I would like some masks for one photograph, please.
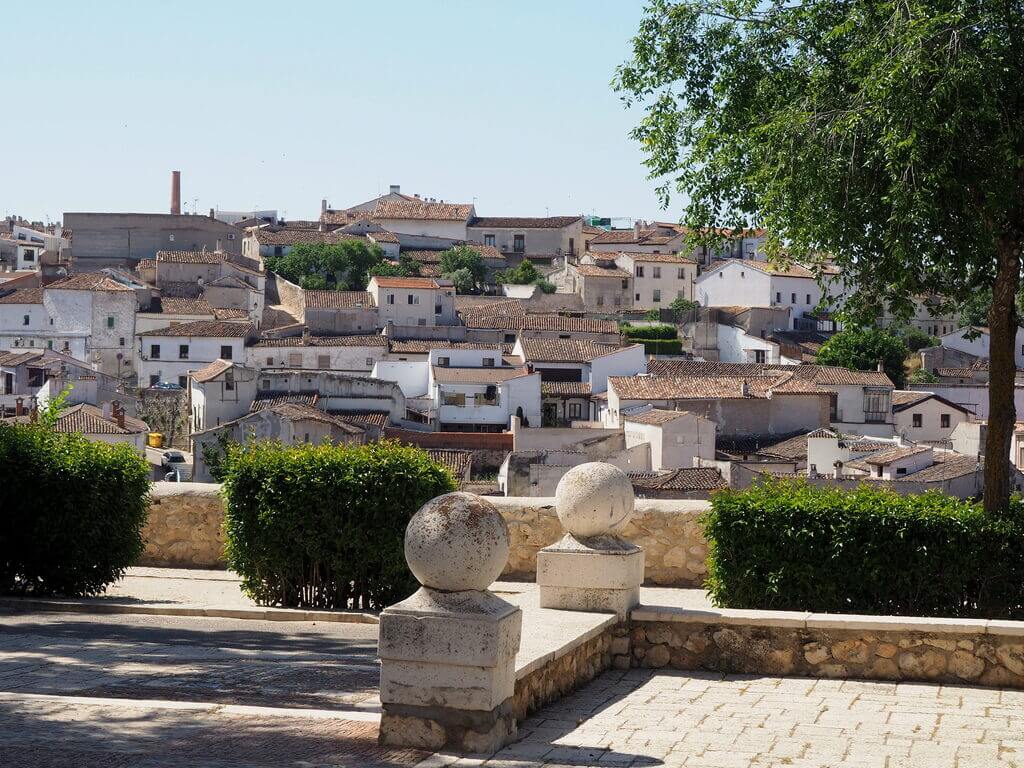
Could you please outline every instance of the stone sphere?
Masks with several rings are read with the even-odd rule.
[[[494,505],[479,496],[463,492],[454,492],[437,497],[427,502],[411,519],[407,527],[404,542],[406,560],[413,574],[424,587],[445,591],[485,590],[498,578],[508,561],[510,546],[508,526]]]
[[[557,514],[564,529],[578,539],[617,533],[622,530],[632,518],[635,499],[632,484],[624,472],[613,465],[601,462],[592,462],[579,465],[569,470],[558,483],[555,496]]]

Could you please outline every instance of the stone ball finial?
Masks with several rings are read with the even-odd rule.
[[[507,523],[492,503],[474,494],[454,492],[431,499],[412,517],[407,527],[404,542],[406,560],[413,574],[424,587],[445,591],[486,590],[499,576],[507,563],[510,549],[510,540]]]
[[[557,514],[564,529],[578,539],[603,535],[616,534],[624,528],[632,518],[635,498],[631,481],[623,471],[613,465],[601,462],[589,462],[577,466],[569,470],[558,483],[555,495]]]

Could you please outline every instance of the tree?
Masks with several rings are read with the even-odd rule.
[[[421,276],[422,264],[406,255],[400,255],[399,259],[397,263],[385,260],[382,260],[368,270],[368,276],[404,277],[417,277]]]
[[[462,245],[446,250],[441,256],[440,267],[442,276],[453,280],[456,285],[457,292],[464,293],[472,291],[484,282],[486,274],[486,267],[480,252],[468,246]],[[466,281],[465,274],[460,274],[459,279],[464,284],[461,288],[454,275],[462,270],[468,271],[471,280]]]
[[[844,330],[829,338],[821,347],[816,357],[818,364],[838,366],[862,371],[875,370],[880,361],[886,374],[899,389],[905,384],[904,361],[909,351],[901,338],[877,329],[864,329],[862,330]]]
[[[1024,72],[1024,8],[1019,0],[822,0],[815,3],[750,0],[651,0],[633,43],[633,58],[618,69],[614,83],[628,105],[641,101],[646,114],[632,133],[641,143],[664,206],[677,191],[690,200],[683,221],[695,230],[692,240],[713,239],[714,227],[762,226],[770,232],[767,247],[771,259],[816,262],[827,253],[856,291],[844,307],[851,318],[874,320],[885,305],[900,317],[909,316],[915,294],[946,296],[945,311],[958,299],[989,289],[990,373],[984,504],[990,513],[1007,508],[1010,490],[1007,458],[1014,424],[1014,343],[1024,223],[1024,97],[1019,86]]]
[[[458,294],[463,294],[472,292],[476,287],[476,283],[470,270],[463,267],[443,274],[444,276],[452,281]]]
[[[510,284],[523,285],[532,284],[537,282],[543,280],[543,276],[531,261],[524,259],[515,267],[500,271],[496,275],[496,279],[499,284]]]
[[[307,289],[365,290],[368,280],[369,269],[383,260],[383,252],[379,246],[354,238],[336,244],[314,243],[299,243],[283,256],[270,256],[265,258],[266,268],[282,277]]]

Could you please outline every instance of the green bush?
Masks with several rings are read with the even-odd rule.
[[[713,495],[711,510],[701,519],[710,548],[707,587],[715,604],[723,607],[898,615],[1003,618],[1024,619],[1024,502],[1016,498],[1005,515],[987,515],[980,506],[936,492],[907,496],[865,485],[854,491],[815,487],[803,481],[765,481],[743,491],[723,490]]]
[[[678,338],[677,328],[672,325],[664,324],[644,326],[635,326],[628,324],[623,324],[621,330],[627,338],[638,341],[649,340],[674,340]]]
[[[42,424],[27,426],[0,425],[0,592],[8,594],[83,596],[100,593],[138,559],[143,549],[142,529],[147,515],[148,465],[130,446],[91,442],[80,435],[55,433]]]
[[[677,355],[681,353],[681,342],[677,339],[673,340],[647,339],[640,338],[630,340],[636,343],[643,343],[645,348],[645,353],[649,355],[665,354],[672,355]]]
[[[557,288],[556,285],[546,280],[539,280],[535,283],[543,294],[551,294],[555,293]]]
[[[914,326],[909,326],[903,330],[901,334],[908,349],[912,352],[917,352],[924,348],[928,347],[939,346],[941,343],[939,339]]]
[[[404,559],[404,532],[409,519],[429,498],[454,490],[456,484],[447,469],[431,460],[427,452],[390,441],[357,446],[315,446],[287,447],[275,442],[260,442],[229,448],[224,470],[226,556],[229,566],[241,575],[243,589],[260,604],[328,609],[353,608],[381,608],[411,594],[416,586]]]

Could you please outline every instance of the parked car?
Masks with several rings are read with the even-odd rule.
[[[161,468],[165,470],[164,480],[175,482],[186,482],[191,481],[193,468],[188,459],[181,451],[175,450],[166,450],[161,455]]]
[[[183,389],[177,382],[169,382],[163,381],[152,385],[151,389],[173,391],[178,391]]]
[[[162,453],[162,459],[161,466],[168,469],[176,469],[187,463],[186,457],[184,455],[181,451],[173,450],[167,450]]]

